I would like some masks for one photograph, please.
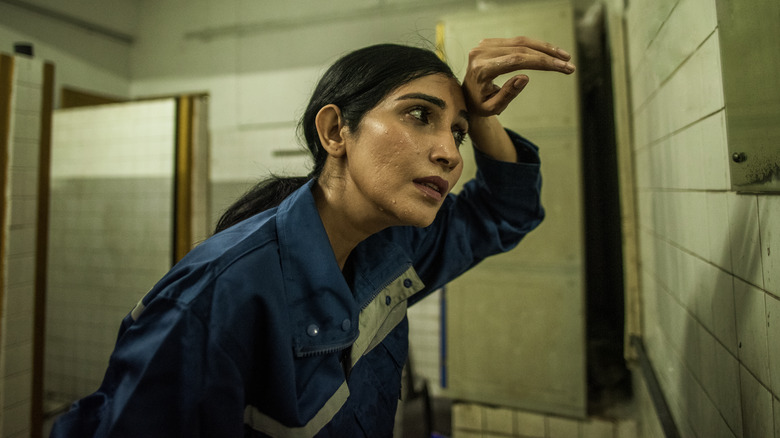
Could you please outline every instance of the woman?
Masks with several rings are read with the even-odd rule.
[[[447,66],[430,51],[397,45],[372,46],[352,53],[337,61],[323,76],[300,123],[315,164],[309,178],[272,179],[257,186],[225,213],[214,236],[196,248],[169,272],[125,318],[102,385],[96,393],[78,402],[55,426],[52,437],[330,436],[334,437],[391,436],[408,344],[406,308],[490,255],[510,249],[541,221],[539,159],[534,145],[502,127],[496,117],[527,84],[528,77],[519,73],[499,88],[492,81],[499,75],[526,69],[574,72],[567,53],[549,44],[526,38],[484,40],[472,53],[462,87]],[[458,147],[468,132],[475,146],[479,175],[456,196],[448,194],[461,175],[462,163]]]

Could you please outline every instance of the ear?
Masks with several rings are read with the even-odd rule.
[[[329,104],[320,109],[315,118],[315,123],[321,143],[330,156],[338,158],[344,155],[346,151],[343,131],[344,127],[340,109],[335,104]]]

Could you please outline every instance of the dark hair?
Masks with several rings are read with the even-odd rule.
[[[224,212],[217,224],[215,233],[223,230],[260,212],[279,205],[284,199],[311,179],[320,177],[328,154],[321,145],[315,123],[316,116],[322,107],[333,103],[339,108],[345,124],[351,132],[356,133],[363,116],[395,89],[415,79],[433,74],[442,74],[455,78],[449,66],[430,50],[408,46],[392,44],[380,44],[356,50],[337,60],[325,73],[320,80],[299,123],[298,128],[314,161],[313,171],[306,177],[281,177],[273,175],[259,182]]]

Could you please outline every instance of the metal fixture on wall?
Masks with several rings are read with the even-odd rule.
[[[776,20],[780,13],[780,4],[775,0],[759,0],[752,2],[733,0],[717,0],[718,28],[720,39],[726,123],[728,135],[729,157],[723,157],[729,161],[732,189],[742,192],[780,192],[780,74],[780,60],[776,57],[777,47],[776,42],[780,37],[780,30]],[[750,41],[750,50],[745,50],[746,41]]]

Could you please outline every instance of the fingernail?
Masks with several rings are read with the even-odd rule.
[[[567,66],[569,64],[564,61],[557,59],[553,61],[555,62],[554,63],[555,67],[562,69],[567,69]]]
[[[571,55],[563,49],[557,48],[556,51],[561,55],[567,58],[571,58]]]

